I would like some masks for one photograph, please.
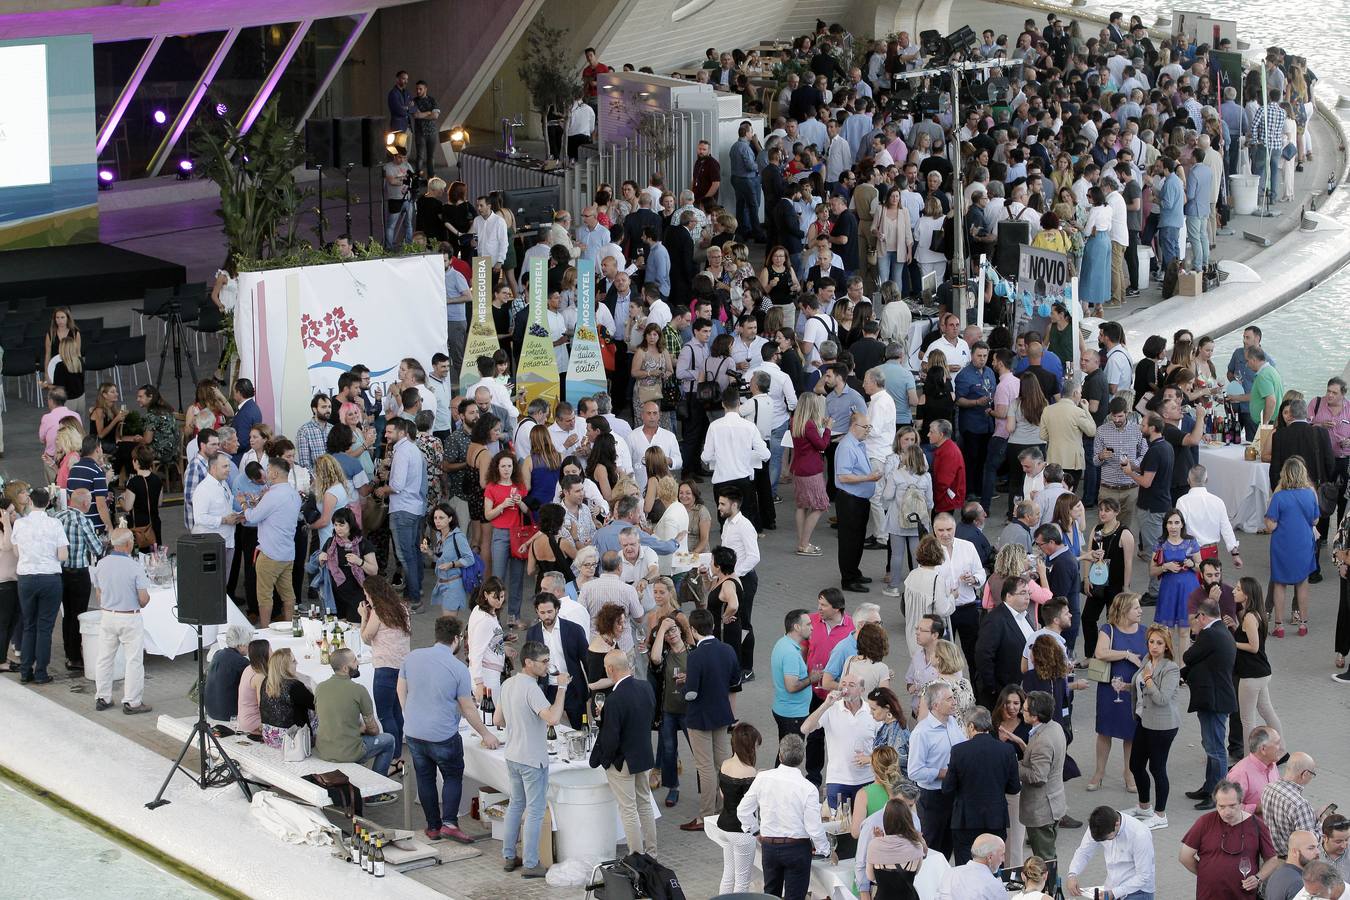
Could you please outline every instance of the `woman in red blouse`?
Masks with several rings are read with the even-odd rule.
[[[813,393],[802,393],[795,411],[790,431],[792,438],[792,455],[790,470],[794,478],[797,534],[797,556],[821,556],[822,550],[808,541],[821,515],[829,506],[824,477],[824,453],[830,442],[830,432],[827,422],[823,398]]]

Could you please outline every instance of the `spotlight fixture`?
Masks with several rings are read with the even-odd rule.
[[[456,153],[461,152],[469,143],[469,132],[462,126],[457,126],[450,131],[449,138],[452,148]]]
[[[112,190],[115,180],[115,173],[110,169],[104,168],[100,168],[97,174],[99,190]]]
[[[192,176],[195,167],[191,159],[184,158],[178,162],[178,169],[175,176],[177,180],[184,181],[189,180]]]
[[[162,109],[155,109],[152,114],[152,119],[156,125],[164,126],[167,121],[167,113]]]
[[[218,117],[225,117],[228,113],[228,106],[222,102],[215,105],[215,112]]]
[[[406,153],[408,144],[407,132],[401,131],[388,131],[385,136],[385,148],[389,155],[393,156],[399,153]]]

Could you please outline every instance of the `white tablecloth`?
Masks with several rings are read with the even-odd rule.
[[[907,340],[908,362],[911,369],[916,372],[924,370],[925,357],[921,352],[922,342],[926,337],[936,326],[936,318],[919,318],[912,321]]]
[[[157,586],[150,590],[150,602],[142,611],[145,633],[144,649],[147,654],[173,658],[197,650],[196,627],[179,623],[177,611],[177,591],[174,585]],[[229,625],[239,624],[249,626],[247,619],[234,603],[227,599],[226,605],[227,621]],[[223,635],[225,627],[214,626],[202,626],[203,645],[209,648]]]
[[[297,661],[297,671],[317,685],[333,675],[331,666],[320,664],[320,655],[315,645],[321,634],[321,624],[315,620],[301,619],[307,635],[303,638],[295,638],[290,631],[290,622],[286,622],[287,631],[283,633],[268,628],[255,630],[254,638],[267,640],[274,651],[283,647],[290,648]],[[361,671],[356,681],[373,694],[373,666],[370,661],[370,654],[362,644],[359,634],[359,625],[343,623],[346,646],[356,652]],[[223,647],[224,636],[223,631],[216,642]]]
[[[832,865],[828,860],[813,860],[811,874],[811,890],[832,900],[851,900],[857,896],[852,890],[857,862],[851,858]],[[937,851],[930,849],[915,879],[914,886],[920,900],[934,900],[941,885],[941,878],[951,867],[946,858]]]
[[[587,834],[598,828],[608,827],[611,831],[603,839],[611,848],[624,840],[617,804],[609,793],[607,778],[603,770],[591,768],[586,760],[567,761],[561,755],[550,758],[548,793],[550,812],[554,830],[560,835],[567,833],[574,835]],[[476,732],[463,720],[460,727],[465,759],[465,776],[480,785],[493,788],[502,793],[510,793],[510,782],[504,749],[486,750]],[[559,801],[562,793],[571,788],[586,789],[603,788],[603,802],[589,807],[591,815],[584,815],[585,807]],[[554,854],[555,862],[568,858],[562,841],[555,841]],[[660,805],[653,796],[652,806],[654,818],[661,818]],[[569,730],[560,725],[556,730],[561,738]],[[502,730],[493,729],[500,740],[503,736]],[[471,793],[466,785],[465,797]]]
[[[1202,445],[1199,449],[1199,462],[1208,472],[1208,491],[1224,500],[1235,529],[1250,533],[1262,531],[1264,515],[1272,498],[1269,483],[1269,464],[1258,460],[1250,462],[1244,458],[1245,447],[1241,445]]]

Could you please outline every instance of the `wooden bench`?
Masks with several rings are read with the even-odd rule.
[[[357,763],[333,763],[314,756],[300,762],[285,762],[279,750],[240,736],[220,738],[221,745],[247,779],[265,784],[300,801],[319,808],[331,805],[327,789],[307,780],[303,776],[336,770],[342,771],[365,798],[401,791],[404,785]],[[157,720],[158,731],[180,742],[187,739],[196,721],[194,717],[178,718],[162,715]]]

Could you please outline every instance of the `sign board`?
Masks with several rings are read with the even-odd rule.
[[[566,399],[574,405],[581,399],[608,389],[607,377],[603,362],[595,320],[595,288],[594,263],[587,259],[577,259],[577,316],[575,333],[573,338],[566,382]]]
[[[537,399],[545,399],[551,411],[559,399],[559,372],[548,324],[547,293],[548,295],[547,260],[541,256],[530,259],[529,278],[529,299],[528,322],[517,365],[516,386],[518,393],[523,391],[525,404]]]
[[[497,338],[491,307],[492,281],[492,258],[479,256],[473,259],[471,286],[472,308],[459,380],[462,389],[479,381],[477,359],[481,356],[493,356],[501,346]]]
[[[416,358],[429,371],[433,354],[445,351],[447,333],[444,290],[444,268],[439,253],[241,273],[239,299],[235,313],[235,337],[240,357],[240,376],[252,379],[263,421],[273,424],[279,433],[291,433],[310,417],[309,401],[315,392],[335,393],[339,377],[359,363],[369,367],[374,384],[393,384],[402,358]]]

